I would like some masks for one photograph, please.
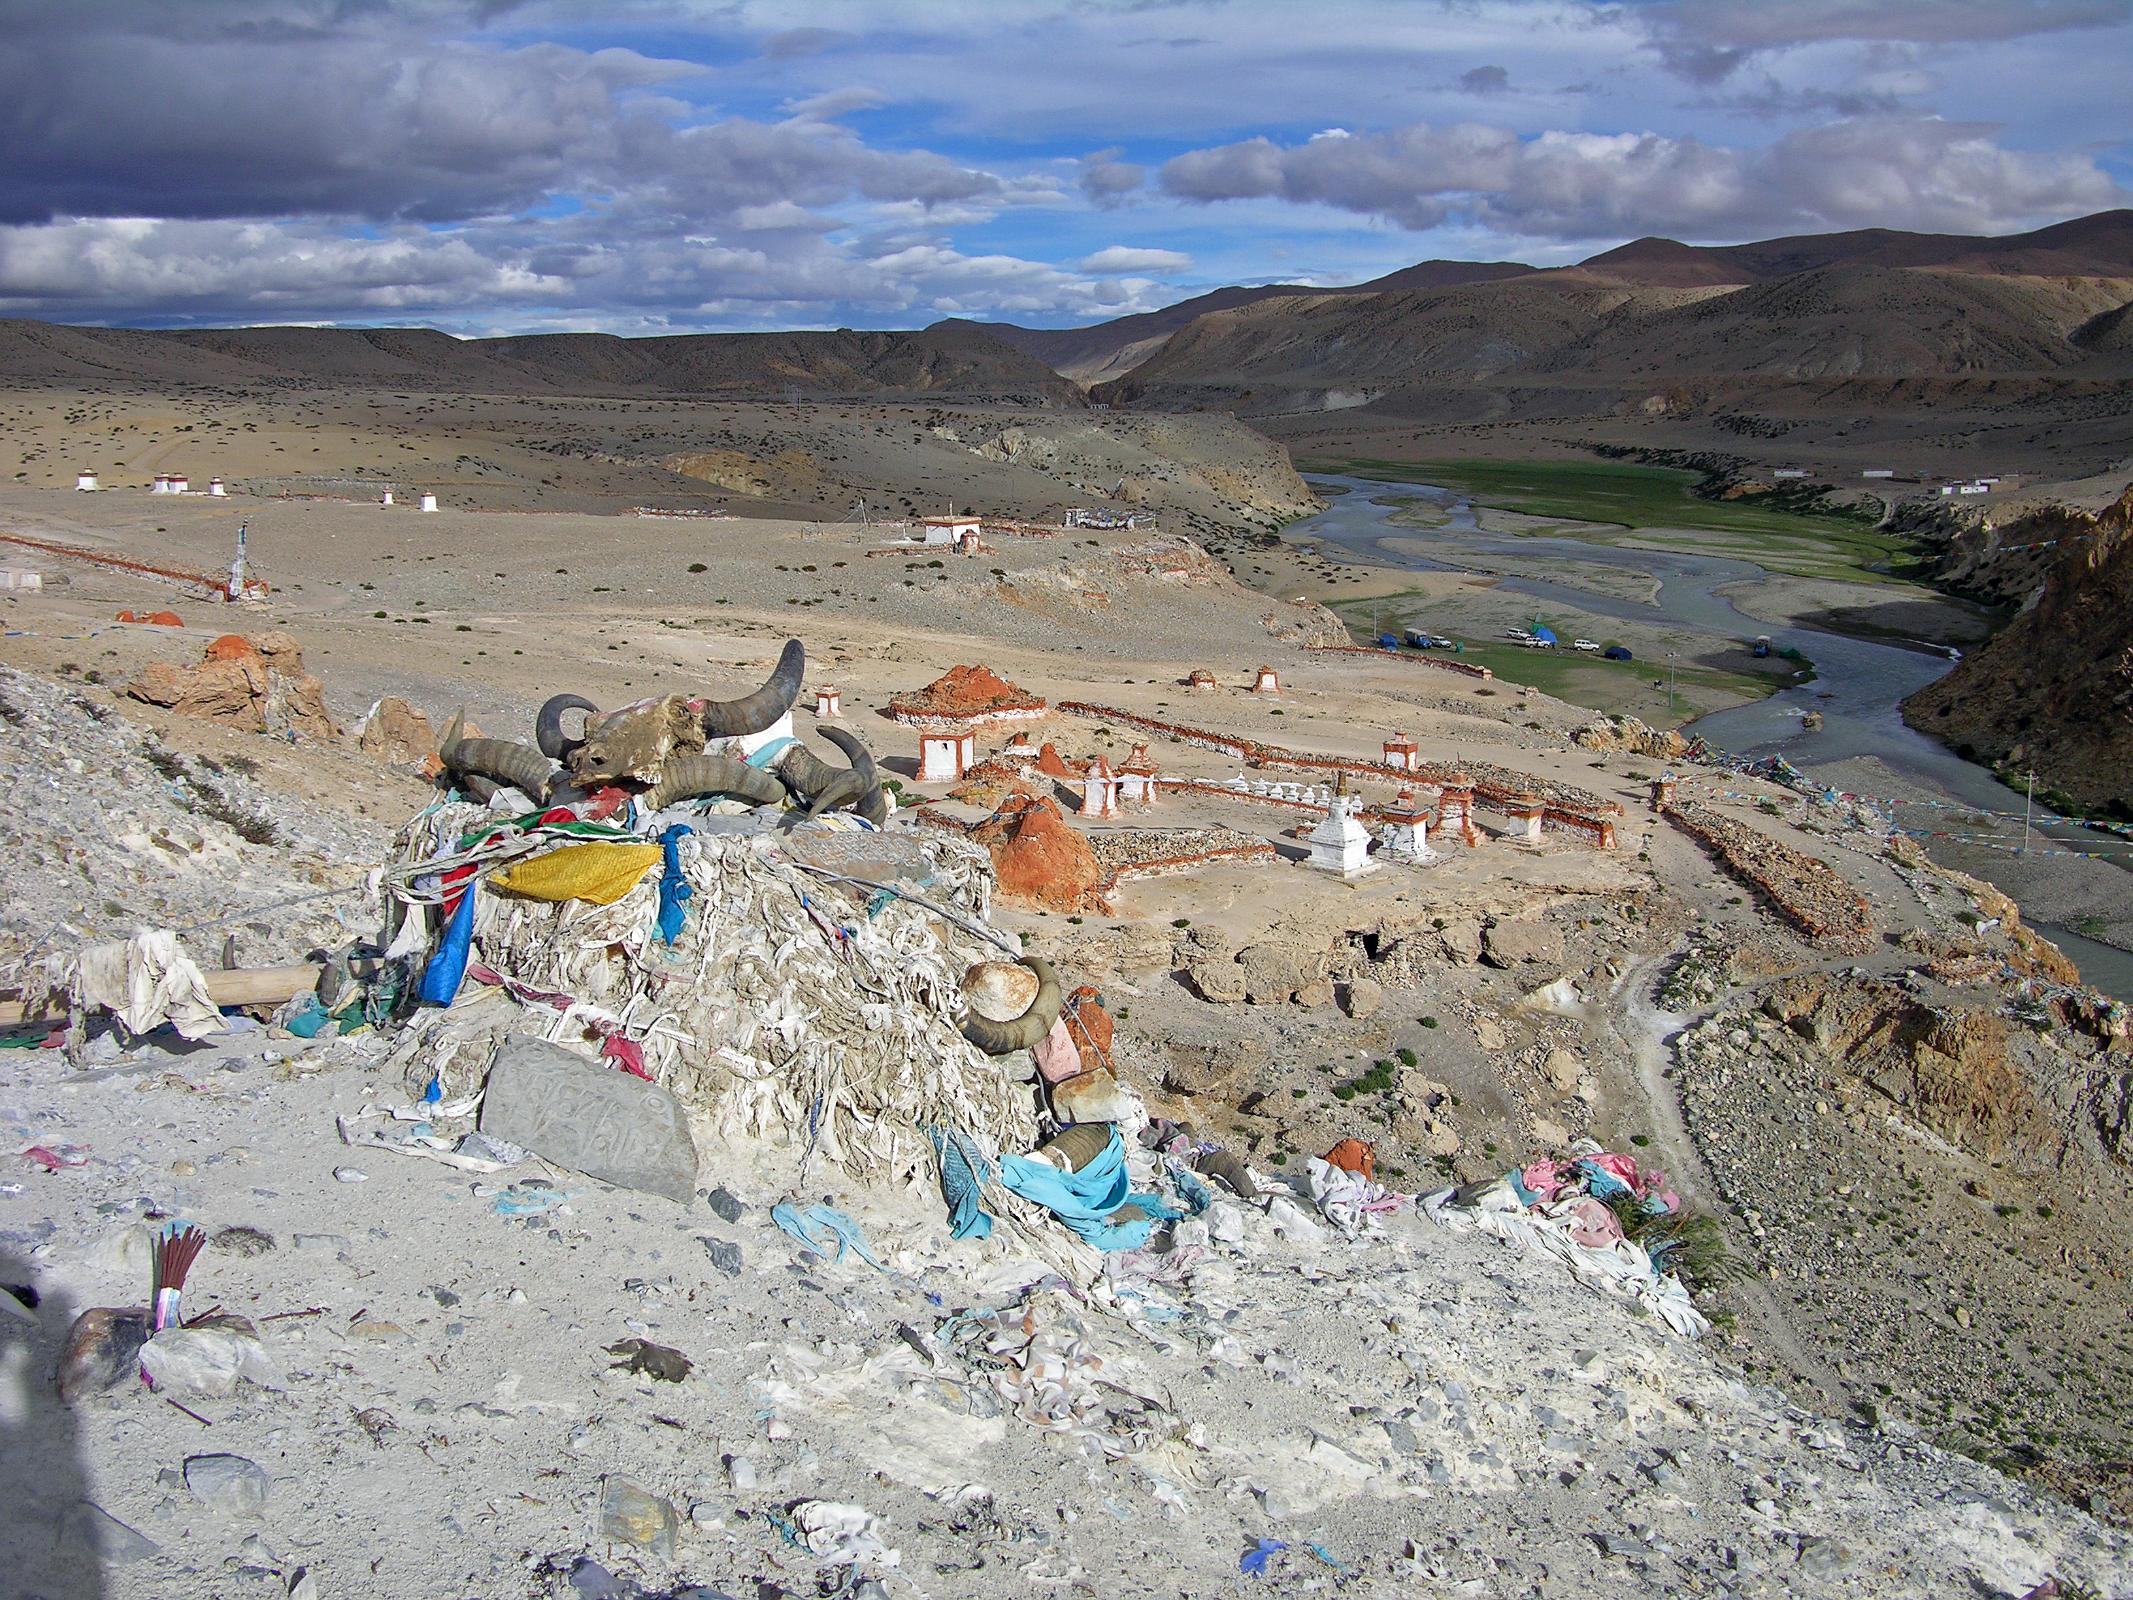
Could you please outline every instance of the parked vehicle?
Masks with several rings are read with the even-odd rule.
[[[1596,642],[1583,638],[1578,638],[1573,641],[1573,648],[1579,652],[1590,653],[1598,653],[1602,647]]]

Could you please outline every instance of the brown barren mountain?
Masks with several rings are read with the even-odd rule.
[[[1076,407],[1086,404],[1079,387],[970,323],[947,321],[917,332],[804,332],[627,338],[588,332],[463,340],[420,328],[351,329],[288,327],[147,331],[0,321],[0,378],[62,382],[127,381],[146,387],[195,384],[410,388],[433,392],[661,396],[724,399],[958,399]]]
[[[2085,472],[2123,450],[2124,387],[2133,376],[2133,212],[2120,209],[2001,239],[1870,230],[1712,248],[1644,238],[1571,267],[1443,286],[1264,296],[1197,315],[1126,375],[1092,387],[1093,398],[1118,407],[1234,410],[1312,453],[1385,452],[1392,430],[1529,424],[1640,437],[1664,428],[1668,446],[1737,446],[1743,437],[1787,438],[1787,452],[1834,457],[1882,443],[1957,456],[1974,443],[2005,454],[2021,446],[2030,469],[2077,464]]]
[[[1036,329],[1001,322],[973,325],[1044,362],[1062,374],[1087,384],[1121,376],[1161,347],[1165,339],[1200,316],[1277,298],[1314,298],[1443,287],[1526,275],[1536,270],[1521,263],[1428,260],[1361,284],[1331,288],[1289,283],[1219,288],[1158,310],[1077,328]]]

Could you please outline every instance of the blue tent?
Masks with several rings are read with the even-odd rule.
[[[1535,639],[1542,643],[1552,647],[1558,644],[1558,638],[1552,629],[1544,625],[1534,627],[1533,631]]]

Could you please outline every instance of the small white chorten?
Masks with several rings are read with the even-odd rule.
[[[1377,869],[1378,864],[1370,860],[1371,836],[1357,817],[1362,803],[1355,797],[1336,795],[1325,819],[1306,839],[1309,850],[1307,866],[1346,878],[1354,878]]]

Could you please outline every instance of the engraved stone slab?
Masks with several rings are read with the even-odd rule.
[[[666,1089],[547,1042],[520,1035],[500,1044],[491,1068],[479,1121],[481,1132],[523,1146],[556,1163],[617,1185],[666,1196],[686,1206],[696,1187],[697,1156],[682,1106]]]

